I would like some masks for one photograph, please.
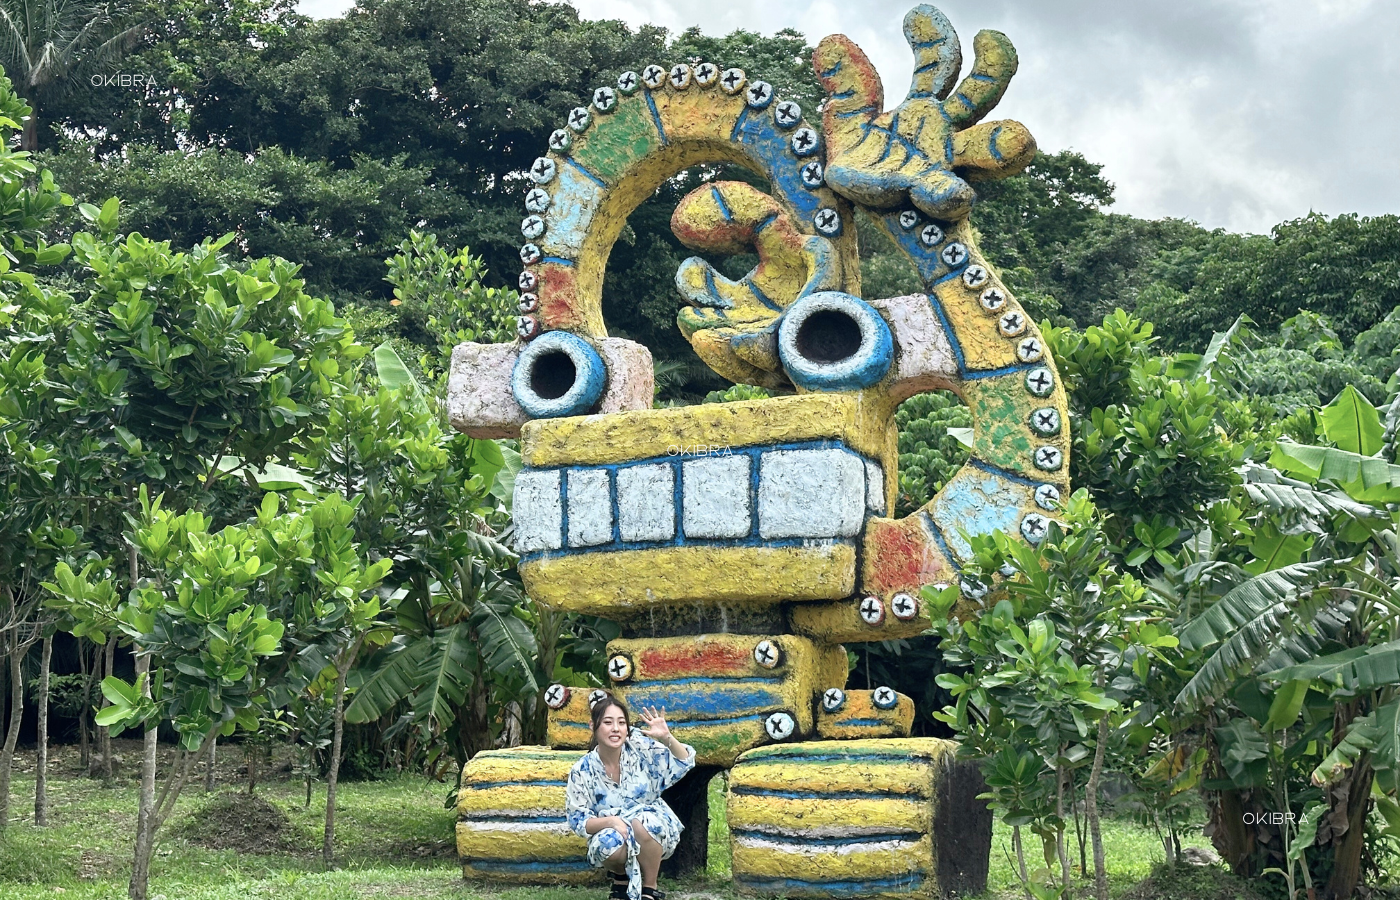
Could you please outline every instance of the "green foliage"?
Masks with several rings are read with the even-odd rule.
[[[896,502],[896,515],[903,516],[923,506],[967,460],[970,450],[949,430],[971,428],[971,411],[951,392],[929,392],[914,396],[900,405],[894,416],[899,435],[899,491]]]
[[[773,395],[762,387],[740,384],[736,384],[723,391],[713,391],[706,395],[703,402],[708,403],[716,403],[749,400],[767,399]]]

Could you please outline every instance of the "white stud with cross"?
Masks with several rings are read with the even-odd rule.
[[[590,710],[600,701],[607,696],[607,692],[600,689],[594,689],[589,693],[588,703]]]
[[[620,654],[612,657],[608,664],[607,669],[608,674],[611,679],[616,682],[626,681],[632,674],[633,669],[631,660]]]
[[[546,224],[544,220],[541,216],[532,214],[523,219],[520,227],[523,236],[530,240],[534,240],[540,238],[545,232],[546,228]]]
[[[599,112],[606,113],[611,112],[615,107],[617,103],[617,98],[616,91],[610,87],[604,86],[596,89],[593,96],[593,105]]]
[[[666,70],[657,65],[653,64],[646,67],[642,73],[642,80],[644,85],[649,89],[655,90],[663,85],[666,79]]]
[[[727,94],[734,95],[743,90],[746,84],[746,73],[741,69],[732,67],[725,70],[720,76],[719,82],[722,90]]]
[[[748,86],[746,97],[749,106],[756,109],[765,109],[773,101],[773,89],[769,83],[762,81],[756,81]]]
[[[930,223],[923,228],[920,233],[920,241],[925,246],[931,248],[944,240],[945,235],[942,229],[936,224]]]
[[[541,185],[546,184],[552,180],[556,173],[556,163],[548,157],[538,157],[532,165],[529,171],[529,176],[534,183]]]
[[[552,709],[559,709],[566,705],[570,696],[570,692],[568,688],[561,684],[556,683],[551,685],[546,691],[544,697],[547,706]]]
[[[1056,471],[1061,467],[1063,460],[1062,451],[1052,446],[1041,446],[1035,451],[1034,460],[1037,468],[1047,471]]]
[[[617,85],[619,90],[626,94],[633,94],[640,86],[641,80],[639,74],[633,71],[628,71],[621,74],[618,79]]]
[[[967,267],[962,274],[962,279],[965,285],[971,289],[976,289],[982,287],[990,278],[990,272],[983,266],[974,264]]]
[[[905,210],[899,213],[898,220],[899,226],[906,231],[910,231],[918,225],[919,221],[919,216],[917,212],[913,210]]]
[[[775,712],[765,720],[765,730],[769,737],[777,742],[789,737],[794,733],[796,724],[792,716],[786,712]]]
[[[801,121],[802,113],[800,105],[791,101],[784,101],[777,104],[775,109],[774,118],[779,127],[786,128],[794,127]]]
[[[905,621],[915,618],[918,613],[918,604],[915,598],[908,593],[902,592],[895,594],[891,599],[891,610],[896,618]]]
[[[821,162],[817,161],[812,161],[805,164],[801,170],[801,176],[804,186],[810,189],[815,189],[822,186],[824,178],[824,171]]]
[[[842,228],[839,215],[834,208],[823,208],[818,210],[814,218],[814,227],[824,235],[832,236],[838,234]]]
[[[968,257],[968,252],[966,246],[959,242],[954,242],[946,246],[941,252],[940,257],[945,264],[951,267],[960,265],[966,261]]]
[[[1038,513],[1028,513],[1022,520],[1020,528],[1023,537],[1032,544],[1037,544],[1043,541],[1047,534],[1050,521],[1044,516]]]
[[[586,130],[591,121],[591,115],[589,111],[586,107],[576,107],[569,112],[568,121],[568,126],[576,133],[581,133]]]
[[[1049,484],[1041,484],[1035,491],[1034,498],[1037,505],[1045,510],[1052,511],[1058,508],[1061,497],[1061,493],[1055,485]]]
[[[898,704],[898,694],[892,688],[885,686],[880,686],[875,689],[872,694],[872,702],[874,706],[880,709],[892,709]]]
[[[871,595],[862,599],[859,606],[859,615],[862,621],[869,625],[878,625],[884,620],[884,605],[878,597]]]
[[[838,711],[844,706],[846,698],[844,691],[838,688],[827,688],[823,695],[822,702],[822,706],[825,711],[829,713],[833,713]]]
[[[672,86],[678,90],[685,90],[690,86],[692,77],[692,70],[687,64],[677,64],[670,69],[669,79]]]
[[[1031,370],[1026,375],[1026,386],[1030,393],[1038,397],[1048,396],[1054,390],[1054,378],[1049,368],[1042,366]]]
[[[714,85],[719,73],[718,67],[712,63],[704,62],[695,67],[694,72],[694,77],[697,84],[703,88],[707,88]]]
[[[1038,338],[1033,336],[1023,339],[1017,346],[1017,356],[1020,361],[1026,363],[1035,362],[1041,359],[1043,355],[1043,346]]]
[[[1051,407],[1036,409],[1031,415],[1031,427],[1037,433],[1044,436],[1059,434],[1061,423],[1058,411]]]
[[[776,668],[780,659],[780,651],[776,644],[766,639],[759,642],[754,648],[753,657],[758,664],[766,668]]]
[[[814,129],[808,127],[804,127],[796,130],[793,134],[791,141],[792,150],[799,157],[809,156],[817,152],[819,148],[819,137]]]

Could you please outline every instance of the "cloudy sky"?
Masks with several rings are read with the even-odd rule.
[[[1149,218],[1172,216],[1238,231],[1266,232],[1275,222],[1317,212],[1400,213],[1400,3],[1395,0],[938,0],[958,30],[970,65],[972,36],[983,27],[1004,31],[1020,50],[1020,70],[994,116],[1024,121],[1044,150],[1074,149],[1105,166],[1104,174],[1117,185],[1115,210]],[[887,100],[893,103],[907,88],[912,62],[899,25],[912,0],[573,0],[584,16],[662,25],[676,32],[694,24],[715,35],[742,28],[767,33],[793,26],[814,42],[825,34],[844,31],[866,50],[885,79]],[[301,0],[301,11],[314,16],[338,15],[351,5],[347,0]]]

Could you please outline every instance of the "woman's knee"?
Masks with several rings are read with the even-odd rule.
[[[651,843],[659,844],[657,838],[652,832],[647,829],[644,822],[640,819],[634,819],[631,824],[635,836],[639,844],[644,845]]]
[[[626,845],[620,847],[605,859],[605,865],[614,866],[625,866],[627,855]]]

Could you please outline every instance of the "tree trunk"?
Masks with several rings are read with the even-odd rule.
[[[249,796],[253,796],[255,791],[257,758],[259,745],[250,741],[244,743],[245,751],[245,760],[248,780],[247,785],[247,792]]]
[[[1357,761],[1349,775],[1350,784],[1346,804],[1347,830],[1339,841],[1334,841],[1334,868],[1322,896],[1328,900],[1342,900],[1355,896],[1361,877],[1361,861],[1365,846],[1365,822],[1370,803],[1371,789],[1374,773],[1369,761],[1369,754],[1365,754]],[[1308,864],[1304,858],[1303,865]]]
[[[217,748],[217,739],[210,745],[206,764],[204,790],[211,793],[215,787],[215,772]]]
[[[1062,885],[1062,891],[1066,897],[1072,896],[1071,883],[1071,874],[1066,845],[1064,824],[1065,812],[1064,804],[1065,798],[1065,785],[1067,773],[1063,765],[1058,765],[1056,769],[1057,790],[1056,795],[1056,814],[1061,823],[1056,834],[1056,853],[1061,867]],[[1058,755],[1062,757],[1064,752],[1063,746]]]
[[[322,852],[324,864],[328,870],[334,867],[334,839],[338,770],[340,765],[343,742],[344,720],[344,700],[346,683],[349,669],[353,666],[361,645],[362,638],[357,638],[342,660],[337,660],[337,676],[335,688],[333,719],[333,739],[327,777],[327,798]]]
[[[145,900],[148,889],[151,859],[153,855],[156,834],[174,807],[193,768],[204,756],[217,733],[218,726],[214,726],[206,735],[197,751],[192,752],[181,750],[159,797],[154,799],[154,777],[149,787],[153,798],[148,810],[144,843],[137,848],[128,892],[129,900]],[[146,795],[146,786],[143,771],[142,800]]]
[[[23,710],[23,687],[21,673],[21,662],[27,648],[16,639],[12,643],[8,669],[11,692],[11,708],[10,719],[3,748],[0,752],[0,832],[4,831],[9,821],[9,810],[13,759],[17,742]]]
[[[102,755],[103,775],[104,786],[112,786],[114,779],[114,770],[113,755],[110,729],[105,726],[99,726],[99,742]],[[105,673],[104,678],[113,676],[115,658],[116,638],[114,633],[108,637],[104,652]]]
[[[35,826],[45,827],[49,824],[47,786],[49,690],[53,637],[49,635],[43,639],[42,645],[39,681],[36,701],[37,709],[35,811]]]
[[[722,770],[717,766],[697,765],[677,783],[663,793],[663,800],[673,809],[683,826],[680,842],[672,856],[661,863],[661,873],[672,879],[698,872],[704,874],[708,859],[709,818],[708,805],[710,781]]]
[[[1019,825],[1013,827],[1012,841],[1016,856],[1020,881],[1027,900],[1034,900],[1029,887],[1029,878],[1024,853],[1024,847]]]
[[[1095,892],[1097,900],[1108,900],[1109,895],[1098,805],[1098,795],[1108,736],[1108,719],[1106,714],[1099,720],[1095,754],[1086,791],[1086,816],[1092,840],[1095,878]]]
[[[20,151],[35,152],[39,149],[37,139],[37,111],[33,97],[27,101],[31,107],[31,114],[26,120],[21,134]]]
[[[83,638],[77,639],[79,653],[80,671],[84,678],[84,689],[79,711],[80,767],[84,773],[90,772],[91,758],[91,737],[88,724],[91,693],[97,669],[96,654],[99,650],[94,643],[94,656],[92,669],[88,664],[88,656],[83,647]]]
[[[159,722],[149,724],[144,733],[138,813],[137,830],[134,852],[133,870],[128,892],[130,900],[145,900],[148,886],[150,861],[155,829],[155,783],[158,760],[157,730]],[[143,696],[150,697],[149,679],[141,677],[149,674],[150,658],[144,654],[137,653],[136,668],[138,682],[143,682]]]

